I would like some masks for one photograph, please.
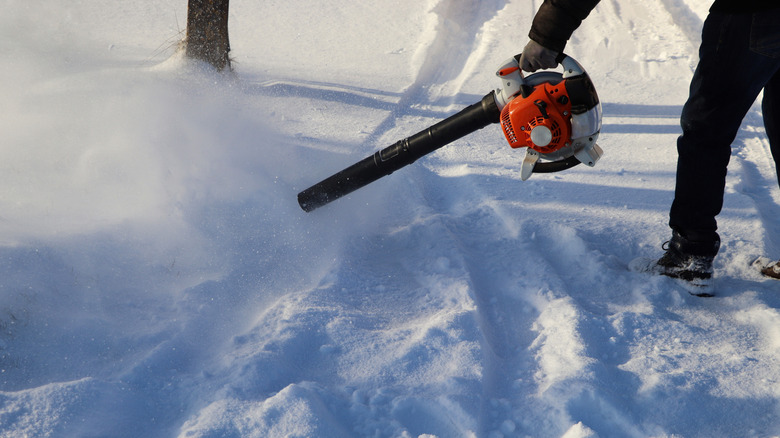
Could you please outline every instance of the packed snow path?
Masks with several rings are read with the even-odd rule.
[[[606,115],[600,143],[607,154],[597,166],[519,180],[520,153],[507,147],[497,126],[481,130],[339,201],[306,215],[297,207],[295,193],[338,170],[469,105],[497,86],[494,68],[521,49],[539,1],[461,0],[378,2],[231,1],[231,36],[236,73],[220,75],[171,55],[186,13],[186,2],[141,1],[119,6],[108,0],[87,2],[10,0],[0,18],[0,86],[7,110],[1,119],[0,298],[0,436],[441,437],[718,437],[779,435],[780,285],[751,271],[749,261],[759,253],[780,257],[780,193],[758,106],[748,115],[734,147],[724,210],[719,219],[724,245],[716,263],[716,298],[693,298],[673,281],[629,272],[626,264],[635,257],[660,255],[673,188],[678,117],[697,58],[698,33],[710,2],[703,0],[604,1],[577,32],[566,51],[582,62],[596,83]]]

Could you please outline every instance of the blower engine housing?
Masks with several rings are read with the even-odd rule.
[[[536,87],[533,92],[526,98],[514,98],[501,112],[501,125],[509,145],[513,148],[528,147],[542,154],[552,153],[568,145],[571,135],[571,102],[565,91],[565,81],[554,84],[547,82]]]
[[[566,55],[562,55],[559,62],[563,66],[564,72],[543,71],[524,77],[518,63],[519,57],[511,58],[496,73],[502,81],[503,88],[496,90],[498,103],[501,110],[500,123],[507,141],[512,148],[528,148],[521,170],[521,177],[524,181],[534,172],[540,172],[547,164],[543,160],[559,163],[575,163],[580,162],[593,167],[604,152],[596,143],[601,127],[602,115],[600,101],[590,78],[579,63]]]

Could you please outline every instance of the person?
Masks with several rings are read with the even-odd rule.
[[[727,168],[731,153],[731,147],[743,119],[763,89],[762,109],[765,128],[780,181],[780,2],[773,0],[715,0],[710,8],[702,29],[698,64],[691,80],[689,97],[683,107],[680,120],[683,133],[677,140],[678,158],[675,191],[669,215],[672,237],[664,246],[665,253],[658,259],[637,259],[630,264],[632,269],[660,274],[679,279],[688,285],[705,290],[711,288],[713,261],[720,247],[716,218],[722,209]],[[596,6],[600,0],[545,0],[533,19],[528,41],[520,58],[521,67],[528,72],[556,67],[555,58],[563,49],[574,31]],[[780,260],[765,267],[762,272],[768,276],[780,279]]]

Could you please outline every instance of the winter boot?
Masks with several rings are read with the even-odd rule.
[[[719,248],[719,240],[712,242],[696,242],[688,240],[675,230],[672,239],[664,244],[665,254],[658,260],[643,258],[636,259],[630,263],[629,268],[637,272],[645,272],[662,275],[677,279],[691,294],[699,296],[712,296],[713,260]]]
[[[780,261],[776,261],[769,264],[761,269],[761,273],[766,276],[776,279],[780,279]]]

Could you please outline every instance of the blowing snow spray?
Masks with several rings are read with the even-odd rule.
[[[543,71],[524,77],[519,65],[520,55],[511,58],[498,69],[497,75],[503,85],[483,97],[481,101],[471,105],[430,127],[375,153],[314,185],[298,194],[298,203],[304,211],[310,212],[377,180],[458,139],[493,123],[500,123],[507,141],[512,148],[527,148],[521,167],[521,179],[526,180],[534,173],[558,172],[582,163],[593,167],[604,153],[596,143],[602,125],[602,110],[594,85],[582,66],[571,57],[561,53],[557,60],[564,72]]]

